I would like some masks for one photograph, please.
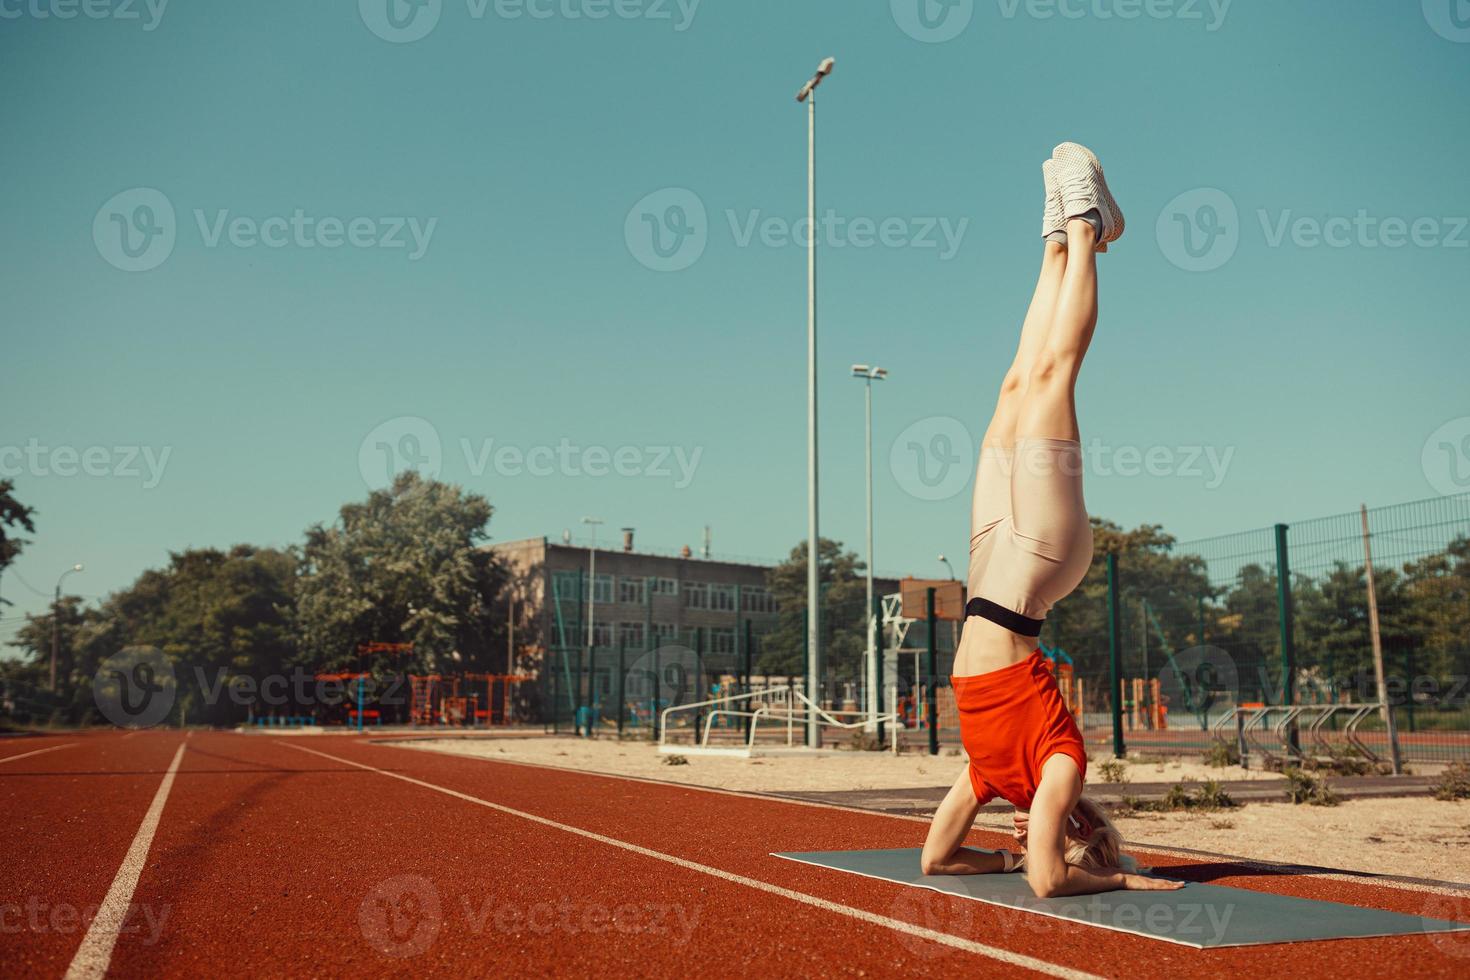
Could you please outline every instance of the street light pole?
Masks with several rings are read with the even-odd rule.
[[[879,709],[879,665],[875,639],[876,627],[874,620],[874,564],[872,434],[872,381],[887,378],[887,369],[860,364],[851,367],[852,377],[863,379],[865,386],[866,533],[867,555],[867,595],[865,620],[867,624],[866,697],[867,720],[865,724],[865,731],[876,732]]]
[[[50,691],[54,694],[57,690],[57,668],[59,648],[59,628],[61,585],[66,576],[73,573],[82,571],[84,566],[78,563],[62,573],[58,578],[55,588],[52,618],[53,624],[53,637],[50,666]]]
[[[590,652],[594,646],[595,590],[595,558],[597,526],[604,522],[600,518],[583,517],[581,522],[590,526],[592,536],[589,551],[589,568],[587,614],[587,646]]]
[[[834,59],[829,57],[822,61],[813,77],[804,84],[797,94],[796,101],[807,103],[808,129],[807,189],[808,193],[808,300],[807,304],[808,322],[808,474],[807,631],[806,693],[815,705],[820,703],[820,684],[823,672],[820,632],[818,484],[816,296],[815,111],[815,89],[834,67]],[[808,710],[805,743],[812,748],[820,746],[820,728],[815,710]]]
[[[953,567],[947,558],[943,553],[937,556],[939,561],[945,564],[945,565],[948,570],[950,579],[954,580],[955,576]]]

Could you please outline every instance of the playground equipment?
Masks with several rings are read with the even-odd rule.
[[[512,724],[514,720],[514,697],[518,685],[532,680],[532,676],[519,674],[467,673],[456,675],[435,674],[409,675],[411,696],[410,709],[410,724],[427,727],[438,725],[480,727]]]
[[[1043,643],[1039,643],[1038,647],[1051,668],[1056,680],[1065,704],[1080,728],[1083,724],[1084,680],[1076,675],[1072,658],[1060,647],[1048,647]]]
[[[709,699],[665,708],[660,714],[659,737],[659,753],[751,756],[763,720],[785,725],[786,749],[798,749],[797,736],[811,719],[823,726],[845,730],[863,729],[871,718],[865,710],[826,710],[808,697],[793,684]],[[720,718],[748,718],[743,745],[710,746],[710,735]],[[694,745],[670,742],[671,717],[681,712],[693,712]],[[889,732],[892,752],[899,752],[897,712],[877,716]],[[894,692],[889,691],[888,703],[894,703]]]
[[[1161,694],[1161,684],[1158,678],[1146,680],[1142,678],[1121,678],[1119,696],[1124,718],[1131,731],[1156,730],[1167,730],[1168,708]]]

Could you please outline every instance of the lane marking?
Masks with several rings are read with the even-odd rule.
[[[80,945],[65,975],[65,980],[100,980],[107,972],[115,945],[127,917],[137,884],[185,749],[181,741],[115,877],[110,888]]]
[[[742,791],[656,778],[491,756],[427,744],[431,739],[410,740],[389,736],[367,739],[369,745],[431,753],[489,763],[543,769],[586,776],[594,776],[785,804],[829,809],[867,816],[929,824],[932,818],[863,808],[847,804],[787,797],[777,792]],[[1345,882],[1358,885],[1419,893],[1425,891],[1461,898],[1470,885],[1462,883],[1388,877],[1372,872],[1355,872],[1344,869],[1311,870],[1286,862],[1277,863],[1238,855],[1191,849],[1130,839],[1125,842],[1126,852],[1144,861],[1150,854],[1195,860],[1202,857],[1242,864],[1269,874],[1289,873],[1296,877]],[[997,834],[1008,839],[1012,837],[1010,816],[983,811],[977,817],[974,828],[983,832]]]
[[[30,757],[68,747],[77,743],[64,743],[7,757],[0,759],[0,764]]]
[[[1082,980],[1097,980],[1093,975],[1029,956],[835,902],[640,846],[503,805],[418,779],[283,741],[280,744],[336,762],[392,778],[500,812],[627,851],[738,884],[837,914],[918,937],[1015,966],[1052,976]]]

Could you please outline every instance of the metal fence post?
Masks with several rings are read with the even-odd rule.
[[[937,756],[939,752],[937,696],[937,627],[935,607],[936,591],[932,586],[926,589],[926,616],[928,629],[926,661],[926,670],[928,674],[927,709],[929,754]]]
[[[1293,613],[1287,533],[1288,525],[1277,523],[1274,528],[1277,565],[1278,610],[1282,680],[1281,687],[1281,705],[1288,706],[1295,705],[1295,655],[1293,635]],[[1299,752],[1299,734],[1296,724],[1292,721],[1287,732],[1288,744],[1293,752]]]
[[[878,664],[875,698],[877,713],[881,718],[885,710],[884,685],[884,653],[882,645],[882,633],[881,629],[882,607],[882,598],[875,595],[871,612],[872,619],[873,645]],[[876,733],[877,741],[880,746],[885,742],[885,724],[879,720]]]
[[[625,639],[620,636],[618,644],[616,691],[617,715],[616,726],[617,734],[620,740],[624,734],[625,676]]]
[[[1108,597],[1108,637],[1110,661],[1111,701],[1113,754],[1118,758],[1125,757],[1126,751],[1123,730],[1121,694],[1121,626],[1119,612],[1119,588],[1117,555],[1109,552],[1106,562]]]

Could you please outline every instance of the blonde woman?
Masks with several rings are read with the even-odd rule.
[[[920,860],[924,874],[979,874],[1022,869],[1038,897],[1085,894],[1118,889],[1167,890],[1183,885],[1126,871],[1121,837],[1098,806],[1082,796],[1087,761],[1083,741],[1036,642],[1048,610],[1079,585],[1092,560],[1092,532],[1082,493],[1082,462],[1074,396],[1075,383],[1098,318],[1096,255],[1122,234],[1125,223],[1094,154],[1076,143],[1062,143],[1043,166],[1047,197],[1043,224],[1044,250],[1040,274],[1018,345],[982,443],[973,499],[967,613],[952,677],[968,764],[936,812]],[[980,852],[961,846],[981,806],[998,797],[1016,806],[1016,837],[1025,854]]]

